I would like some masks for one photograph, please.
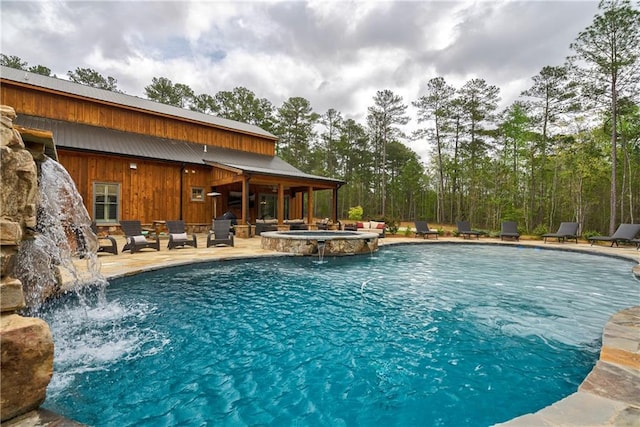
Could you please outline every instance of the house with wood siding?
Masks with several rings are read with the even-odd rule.
[[[57,159],[67,170],[73,179],[93,220],[100,226],[113,228],[122,220],[136,219],[146,224],[182,218],[192,229],[208,228],[212,220],[230,210],[238,219],[240,237],[249,235],[249,224],[262,217],[277,218],[278,225],[286,229],[285,220],[302,219],[313,226],[314,193],[328,190],[332,195],[332,220],[337,221],[337,204],[338,190],[344,181],[304,173],[276,156],[276,136],[256,126],[184,109],[121,93],[103,90],[52,77],[44,76],[2,66],[0,70],[0,102],[14,108],[18,116],[15,123],[26,143],[49,132],[53,137]]]

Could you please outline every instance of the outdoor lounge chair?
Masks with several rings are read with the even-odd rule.
[[[97,251],[98,253],[102,252],[111,253],[115,255],[118,255],[117,243],[114,237],[110,236],[100,236],[97,228],[97,224],[93,221],[91,224],[91,229],[97,237],[98,241],[98,246]]]
[[[566,240],[573,240],[577,243],[579,224],[576,222],[561,222],[558,231],[555,233],[547,233],[542,235],[545,244],[548,238],[556,238],[558,242],[563,242]]]
[[[517,226],[517,222],[513,221],[504,221],[501,226],[500,239],[504,241],[504,238],[510,238],[519,241],[520,234],[519,234]]]
[[[221,220],[217,219],[213,221],[213,230],[210,231],[207,237],[207,247],[222,245],[234,246],[234,236],[231,230],[231,220]]]
[[[640,250],[640,239],[632,239],[630,242],[634,244],[636,244],[637,249]]]
[[[178,247],[191,246],[197,249],[197,241],[195,233],[190,235],[192,236],[187,235],[184,221],[180,220],[176,220],[172,221],[166,221],[166,225],[169,233],[168,249],[172,249]]]
[[[427,221],[415,221],[415,225],[416,231],[415,233],[416,237],[421,236],[424,238],[422,239],[426,238],[431,235],[434,235],[437,240],[439,232],[438,231],[429,229],[429,227]]]
[[[620,224],[614,234],[610,236],[593,236],[588,238],[592,245],[597,241],[611,242],[611,247],[615,246],[619,246],[619,243],[634,243],[633,241],[637,234],[640,233],[640,224]]]
[[[126,242],[122,250],[122,252],[129,250],[131,254],[134,253],[142,249],[149,248],[159,251],[160,249],[160,244],[158,236],[154,236],[152,240],[143,235],[141,224],[139,220],[131,220],[129,221],[120,221],[121,228],[126,238]]]
[[[481,233],[478,231],[472,230],[469,222],[467,221],[458,221],[457,224],[457,229],[458,235],[460,235],[464,238],[471,238],[471,236],[475,236],[478,240]]]

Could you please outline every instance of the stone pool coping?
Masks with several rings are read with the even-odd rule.
[[[576,392],[559,401],[532,414],[527,414],[497,425],[511,427],[538,426],[640,426],[640,305],[620,311],[612,315],[604,328],[600,359]],[[235,247],[187,248],[167,250],[163,243],[161,251],[144,251],[134,254],[100,255],[101,272],[108,280],[163,268],[218,260],[218,261],[292,255],[261,249],[260,238],[246,239],[236,239]],[[515,242],[509,242],[488,238],[473,241],[452,237],[441,237],[437,240],[390,236],[379,240],[379,246],[402,244],[497,244],[592,253],[640,262],[640,252],[631,247],[611,248],[607,246],[581,243],[545,243],[536,240]],[[30,417],[20,417],[2,424],[9,426],[45,426],[80,425],[60,417],[54,422],[46,409],[32,412]],[[640,263],[632,268],[632,272],[640,281]],[[120,249],[124,243],[124,238],[115,236]],[[198,236],[200,242],[206,241],[206,235]],[[47,413],[46,417],[38,416],[40,412]],[[44,422],[34,423],[35,418]]]

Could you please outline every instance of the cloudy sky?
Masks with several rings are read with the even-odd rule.
[[[561,65],[570,51],[569,46],[580,31],[590,25],[597,10],[598,1],[330,1],[158,1],[2,1],[0,7],[2,28],[0,50],[6,55],[16,55],[31,65],[45,65],[60,78],[78,67],[89,68],[116,79],[119,89],[129,94],[144,97],[144,87],[150,84],[153,77],[167,77],[174,83],[185,83],[197,93],[211,94],[242,85],[278,107],[289,97],[300,96],[309,100],[315,112],[322,114],[332,107],[362,124],[376,91],[389,89],[402,96],[407,105],[425,93],[423,89],[430,78],[441,76],[458,88],[471,78],[482,78],[501,89],[502,107],[507,107],[531,82],[531,78],[547,65]],[[410,143],[423,156],[423,148]]]

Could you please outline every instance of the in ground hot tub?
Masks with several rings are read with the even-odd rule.
[[[350,231],[299,230],[301,231],[277,231],[261,233],[261,248],[270,250],[301,255],[335,256],[361,254],[370,254],[378,249],[378,233]]]

